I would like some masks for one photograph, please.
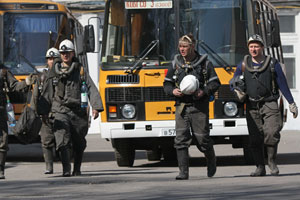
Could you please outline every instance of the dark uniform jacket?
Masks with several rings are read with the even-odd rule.
[[[38,113],[43,115],[49,113],[50,111],[54,113],[67,113],[72,110],[80,109],[81,103],[81,85],[84,80],[88,88],[88,95],[90,103],[92,109],[96,110],[100,112],[103,111],[103,106],[101,98],[99,92],[97,88],[93,82],[87,71],[80,63],[75,60],[75,61],[71,64],[75,66],[72,71],[68,74],[59,74],[55,69],[55,65],[60,66],[60,61],[55,61],[53,66],[51,70],[49,70],[44,82],[41,97],[38,104]],[[84,70],[83,77],[81,77],[80,72],[82,66]]]
[[[7,87],[10,93],[11,92],[16,91],[20,91],[25,88],[27,87],[25,81],[19,82],[8,69],[5,68],[4,65],[0,64],[0,107],[4,107],[5,106],[7,101],[5,91],[5,82],[7,83]]]
[[[187,66],[183,59],[181,55],[176,55],[172,64],[169,68],[166,76],[164,82],[164,89],[166,94],[170,96],[174,96],[172,91],[176,88],[179,88],[180,83],[184,77],[189,74],[195,75],[199,81],[200,85],[200,89],[204,90],[204,96],[200,100],[196,100],[192,95],[185,95],[182,97],[175,97],[177,106],[181,103],[192,103],[196,101],[208,101],[208,97],[214,94],[219,87],[220,86],[220,82],[211,62],[208,60],[206,55],[199,55],[196,51],[196,56],[194,60]]]

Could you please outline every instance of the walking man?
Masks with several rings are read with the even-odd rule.
[[[8,130],[7,117],[6,104],[9,99],[8,98],[7,92],[17,91],[19,92],[26,88],[33,83],[34,80],[32,75],[26,77],[25,81],[19,82],[18,81],[10,71],[0,62],[0,179],[5,179],[4,173],[5,169],[6,153],[7,155],[8,147]]]
[[[59,51],[61,55],[61,60],[55,60],[49,76],[50,81],[48,81],[47,92],[43,94],[43,100],[51,106],[50,112],[53,114],[53,131],[55,136],[56,148],[59,151],[62,163],[63,171],[63,176],[67,177],[71,176],[70,150],[73,149],[74,163],[72,175],[77,176],[81,175],[81,166],[83,154],[86,147],[86,141],[85,137],[88,131],[88,116],[87,112],[88,108],[85,107],[81,108],[81,85],[86,84],[88,91],[89,102],[92,108],[92,115],[95,120],[99,116],[99,112],[103,111],[102,101],[99,92],[88,73],[86,69],[78,60],[75,56],[75,49],[73,43],[69,40],[63,40],[59,46]]]
[[[278,106],[279,89],[288,102],[290,111],[293,113],[294,118],[296,118],[298,114],[298,110],[287,84],[286,79],[279,62],[274,58],[264,55],[264,42],[260,35],[257,34],[250,37],[248,41],[248,47],[250,56],[246,55],[242,64],[238,66],[234,76],[235,77],[243,75],[244,79],[245,87],[244,91],[233,89],[239,99],[246,102],[246,116],[249,135],[249,144],[253,154],[255,163],[257,167],[255,171],[250,174],[250,176],[265,176],[266,174],[264,158],[264,144],[266,147],[268,158],[268,163],[271,175],[279,175],[279,170],[276,163],[276,159],[278,144],[280,140],[280,132],[282,128],[282,120],[281,113]]]
[[[180,180],[189,179],[189,158],[188,149],[192,141],[192,135],[195,137],[198,149],[205,154],[207,161],[207,176],[210,177],[214,176],[216,169],[216,159],[212,141],[209,135],[209,97],[214,94],[220,85],[218,77],[213,67],[211,62],[207,59],[207,55],[201,55],[195,51],[195,38],[190,34],[182,36],[179,40],[179,47],[180,54],[175,55],[172,65],[168,70],[167,74],[164,81],[164,91],[170,96],[175,97],[176,103],[175,102],[176,110],[175,116],[176,128],[176,134],[174,147],[176,147],[179,170],[179,174],[175,179]]]
[[[42,126],[40,132],[41,140],[43,155],[46,166],[45,174],[53,174],[53,160],[54,156],[53,154],[55,150],[55,138],[52,130],[53,122],[53,117],[51,112],[48,113],[48,112],[43,115],[42,116]],[[52,47],[46,53],[46,58],[47,62],[46,69],[40,74],[39,75],[33,91],[33,97],[31,103],[31,107],[38,111],[41,110],[36,107],[36,106],[40,104],[36,103],[38,102],[42,95],[46,92],[47,92],[47,87],[44,87],[44,85],[47,86],[47,82],[50,80],[48,77],[51,71],[53,65],[54,59],[59,58],[60,58],[60,54],[58,50],[56,48]]]

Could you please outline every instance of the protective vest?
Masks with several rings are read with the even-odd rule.
[[[75,107],[79,107],[81,102],[81,92],[80,90],[82,82],[81,68],[83,68],[80,63],[76,62],[73,62],[69,69],[65,72],[60,71],[61,63],[57,63],[54,65],[55,69],[56,77],[53,81],[56,83],[53,83],[55,87],[54,91],[54,97],[55,101],[56,101],[63,106],[65,106],[71,108]]]
[[[253,66],[251,58],[249,56],[245,56],[244,61],[245,65],[245,69],[244,73],[246,88],[246,93],[249,97],[249,100],[254,101],[270,101],[277,100],[279,97],[279,92],[277,84],[274,85],[275,81],[275,65],[276,61],[275,59],[270,57],[271,56],[266,57],[265,61],[262,63],[260,67],[254,66]]]
[[[176,55],[175,58],[176,71],[175,72],[176,79],[175,80],[176,84],[180,85],[181,82],[186,75],[194,75],[199,80],[200,88],[204,86],[205,82],[206,67],[205,64],[207,59],[207,55],[199,56],[194,62],[190,63],[184,63],[180,55]]]
[[[176,70],[175,73],[175,84],[178,88],[180,84],[183,79],[186,75],[194,75],[199,81],[199,88],[204,88],[205,85],[207,81],[207,68],[206,70],[207,55],[201,55],[203,56],[198,55],[194,61],[190,63],[185,63],[182,57],[178,53],[174,58]],[[179,99],[180,102],[192,103],[194,100],[192,95],[185,95],[184,97]]]

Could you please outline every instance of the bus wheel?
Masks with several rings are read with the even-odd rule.
[[[129,139],[113,139],[112,142],[115,152],[115,158],[119,167],[132,167],[134,162],[135,156],[135,149],[133,148]]]
[[[164,159],[164,161],[171,161],[169,162],[177,161],[177,157],[176,150],[174,147],[170,147],[168,148],[164,148],[163,147],[162,152]]]
[[[254,159],[251,151],[249,147],[243,147],[243,151],[244,155],[245,163],[249,165],[253,165],[254,163]]]
[[[162,156],[161,149],[157,148],[158,149],[151,150],[147,150],[146,153],[148,161],[160,161]]]

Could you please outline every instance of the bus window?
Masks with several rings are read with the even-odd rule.
[[[189,0],[187,1],[181,1],[180,6],[180,35],[191,33],[202,41],[214,51],[214,54],[218,54],[228,65],[235,66],[243,57],[248,51],[246,47],[247,35],[247,25],[245,20],[248,16],[243,13],[246,9],[242,9],[243,5],[242,1],[223,0],[215,1],[213,3],[202,0]],[[198,51],[202,54],[207,54],[208,52],[198,46]],[[211,56],[210,59],[216,67],[220,65]]]
[[[109,24],[107,30],[108,30],[106,44],[106,50],[102,60],[106,64],[119,64],[134,63],[145,51],[150,43],[155,40],[159,40],[159,44],[148,54],[146,59],[151,60],[171,61],[177,50],[175,36],[174,24],[169,20],[169,16],[174,13],[174,9],[144,9],[142,10],[128,9],[112,4],[110,9],[111,11],[108,22]],[[114,11],[122,8],[126,10],[120,12],[119,17],[117,17]],[[122,20],[118,18],[124,14],[124,19]]]
[[[7,51],[4,51],[4,62],[7,67],[9,67],[12,72],[17,75],[26,74],[32,73],[35,70],[31,66],[43,66],[45,63],[45,53],[49,46],[49,41],[56,41],[58,34],[58,25],[60,21],[60,14],[27,14],[9,13],[4,14],[4,49]]]

